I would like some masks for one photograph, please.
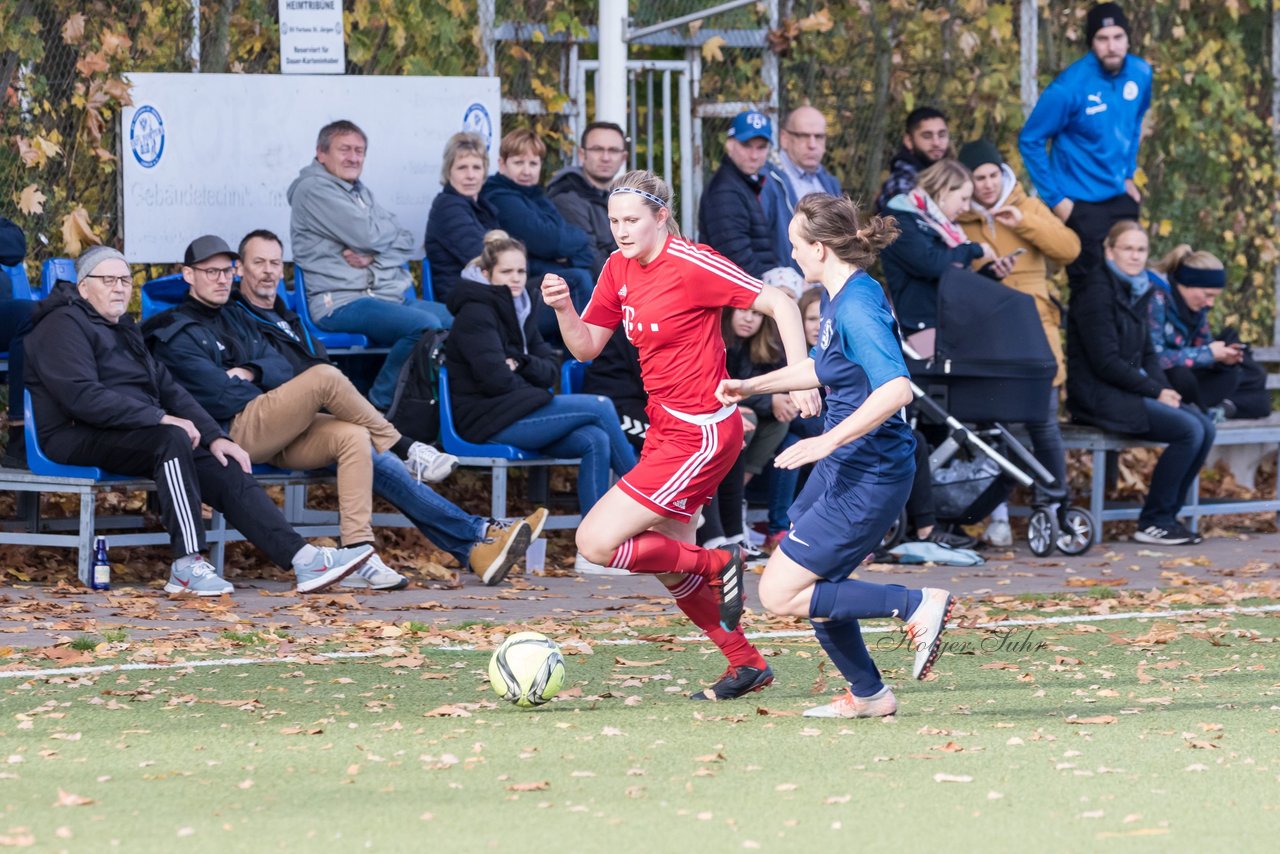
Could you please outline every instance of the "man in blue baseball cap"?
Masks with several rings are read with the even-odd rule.
[[[765,171],[772,135],[772,122],[760,111],[749,110],[736,115],[728,131],[723,159],[702,197],[699,212],[699,240],[715,249],[753,276],[760,277],[767,271],[787,263],[787,259],[778,259],[767,211],[761,201],[762,190],[770,179]]]

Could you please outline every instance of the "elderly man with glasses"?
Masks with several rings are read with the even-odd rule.
[[[51,459],[65,464],[100,467],[115,474],[154,478],[174,558],[165,591],[215,597],[234,590],[205,559],[206,544],[201,509],[202,501],[225,513],[229,523],[282,567],[293,567],[300,593],[325,589],[362,566],[374,551],[369,546],[335,549],[311,547],[297,534],[250,474],[250,458],[147,350],[141,332],[127,312],[132,293],[132,278],[123,254],[100,245],[84,252],[76,262],[77,285],[61,282],[36,310],[26,348],[40,357],[26,362],[26,378],[44,451]]]
[[[810,193],[841,194],[840,182],[822,166],[827,140],[827,126],[825,116],[814,107],[805,105],[792,110],[781,124],[781,145],[769,159],[764,170],[773,180],[767,183],[761,201],[766,204],[774,231],[778,260],[784,264],[790,264],[799,273],[799,267],[792,258],[788,228],[798,201]]]

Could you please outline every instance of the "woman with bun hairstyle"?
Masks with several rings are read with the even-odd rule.
[[[445,344],[456,430],[462,438],[476,443],[492,441],[556,457],[582,458],[576,483],[581,510],[585,515],[610,487],[610,470],[621,477],[635,464],[635,455],[622,431],[613,404],[605,397],[584,394],[554,395],[550,390],[559,377],[559,363],[554,351],[541,337],[536,320],[540,301],[535,293],[526,290],[527,271],[524,245],[501,230],[486,233],[482,255],[473,262],[487,283],[472,282],[464,275],[450,292],[448,304],[456,322]]]
[[[752,308],[777,321],[788,364],[804,362],[806,351],[799,311],[791,297],[749,275],[710,248],[681,239],[671,209],[671,191],[664,181],[648,171],[631,171],[613,182],[608,203],[609,222],[619,249],[609,257],[582,316],[577,313],[564,280],[549,274],[542,284],[543,299],[555,312],[564,343],[578,360],[592,360],[619,327],[637,349],[648,400],[649,429],[639,463],[610,490],[581,523],[575,536],[580,553],[594,563],[658,576],[684,612],[728,657],[728,669],[713,686],[690,695],[695,700],[726,700],[759,690],[772,682],[774,673],[738,627],[745,599],[742,559],[736,546],[707,550],[694,544],[699,514],[739,455],[743,445],[743,425],[736,405],[717,401],[716,388],[727,375],[720,325],[722,308]],[[819,408],[816,391],[795,395],[796,406],[807,415]]]
[[[778,454],[775,465],[786,470],[816,463],[808,481],[788,513],[793,527],[768,560],[760,585],[761,603],[774,615],[808,617],[822,646],[849,685],[832,703],[805,711],[809,717],[878,717],[896,713],[896,698],[884,683],[861,637],[859,619],[891,616],[904,621],[914,656],[913,676],[923,680],[934,663],[953,600],[947,590],[875,584],[848,577],[877,546],[908,500],[915,472],[915,441],[901,411],[912,399],[909,377],[899,345],[895,320],[881,286],[864,271],[899,233],[893,218],[874,217],[863,226],[850,198],[810,193],[798,205],[789,230],[794,256],[807,282],[821,283],[825,290],[818,341],[808,359],[762,376],[721,382],[717,397],[729,405],[755,394],[827,388],[825,431],[817,437],[801,440]]]
[[[1209,314],[1226,283],[1226,274],[1223,263],[1209,252],[1196,250],[1182,243],[1153,264],[1151,277],[1156,285],[1149,306],[1149,329],[1156,356],[1170,384],[1181,396],[1184,403],[1194,404],[1207,413],[1217,409],[1224,418],[1264,418],[1270,413],[1270,400],[1265,385],[1265,373],[1248,355],[1248,347],[1239,341],[1235,329],[1224,329],[1216,338],[1210,331]]]

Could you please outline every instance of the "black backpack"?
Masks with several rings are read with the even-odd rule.
[[[432,443],[438,438],[440,422],[439,383],[440,369],[445,360],[444,345],[449,333],[445,330],[425,330],[399,372],[392,402],[385,416],[401,434],[417,441]]]

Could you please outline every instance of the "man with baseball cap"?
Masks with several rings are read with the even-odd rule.
[[[250,473],[250,458],[147,351],[141,333],[127,312],[132,292],[132,275],[123,255],[111,247],[99,246],[86,250],[76,262],[77,285],[61,281],[36,310],[26,346],[41,355],[25,366],[42,448],[51,459],[65,464],[100,467],[111,473],[152,478],[156,483],[163,522],[170,536],[174,558],[165,591],[208,596],[227,594],[234,590],[205,559],[206,541],[200,509],[203,502],[226,514],[227,521],[279,565],[294,569],[300,593],[323,590],[359,568],[373,552],[371,547],[335,549],[311,547],[290,526]],[[202,259],[215,268],[224,260]]]
[[[770,179],[764,171],[769,152],[772,128],[769,118],[761,112],[749,110],[736,115],[727,134],[724,157],[701,199],[698,221],[699,240],[715,249],[757,279],[767,271],[789,262],[778,258],[770,219],[761,198],[764,187]]]
[[[197,238],[187,249],[183,274],[191,289],[182,304],[147,321],[143,331],[154,354],[246,451],[252,461],[289,469],[336,467],[341,542],[348,547],[373,545],[372,514],[375,491],[409,512],[425,502],[442,518],[450,507],[463,522],[453,527],[423,519],[424,512],[408,513],[434,541],[467,558],[483,581],[496,585],[522,556],[533,532],[527,523],[497,526],[491,536],[486,521],[463,514],[414,481],[438,481],[449,475],[458,459],[401,435],[327,358],[321,346],[277,348],[275,332],[297,340],[301,328],[275,295],[283,263],[279,238],[269,232],[253,232],[241,245],[247,261],[239,293],[232,292],[229,270],[240,256],[216,235]],[[400,589],[409,581],[374,554],[343,585],[379,589]],[[249,334],[247,313],[227,304],[232,300],[242,304],[246,287],[261,304],[252,326],[274,334]]]
[[[1102,240],[1117,221],[1138,219],[1141,195],[1134,181],[1144,116],[1150,104],[1153,68],[1141,58],[1129,54],[1131,26],[1119,4],[1108,2],[1094,5],[1086,17],[1086,39],[1091,51],[1064,70],[1044,91],[1019,135],[1019,148],[1033,184],[1042,201],[1081,238],[1081,253],[1067,269],[1070,281],[1074,285],[1103,260]]]

